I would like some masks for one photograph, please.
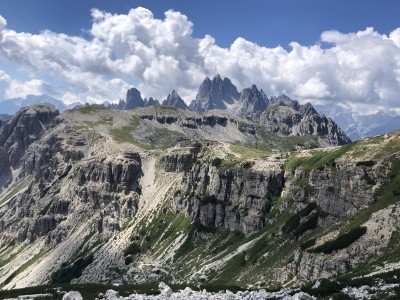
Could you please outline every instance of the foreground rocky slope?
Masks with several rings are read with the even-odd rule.
[[[41,108],[49,118],[37,121],[43,115],[37,111],[30,124],[44,124],[30,135],[30,143],[21,154],[18,166],[5,175],[5,189],[0,197],[0,275],[2,288],[14,288],[51,283],[137,283],[166,281],[172,283],[188,283],[215,285],[229,284],[244,287],[275,287],[283,285],[298,285],[321,278],[330,278],[344,274],[368,274],[388,262],[397,262],[395,254],[398,249],[400,177],[399,170],[400,132],[365,140],[339,147],[312,149],[327,144],[325,131],[316,131],[316,135],[283,137],[270,131],[261,124],[236,117],[221,111],[199,113],[160,106],[124,111],[108,109],[101,106],[82,106],[59,115],[50,107]],[[8,136],[32,130],[22,131],[15,118],[6,123]],[[1,148],[7,153],[16,148],[15,143],[4,143]],[[314,115],[302,105],[303,114]]]

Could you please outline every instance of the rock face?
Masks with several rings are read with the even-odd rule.
[[[262,112],[267,108],[269,101],[263,90],[258,90],[256,86],[252,84],[251,88],[247,88],[242,91],[240,95],[238,115],[254,120],[258,120],[260,116],[261,112]]]
[[[195,99],[190,105],[190,109],[198,112],[202,112],[214,109],[226,109],[228,104],[232,104],[239,98],[239,94],[236,87],[232,83],[228,78],[222,79],[219,74],[212,79],[206,77],[201,85]]]
[[[162,105],[171,106],[176,107],[187,111],[188,107],[184,101],[174,89],[168,96],[166,100],[163,101]]]
[[[262,89],[259,90],[255,85],[244,89],[239,93],[236,88],[228,78],[222,79],[220,75],[216,75],[212,80],[207,77],[200,86],[195,99],[191,103],[189,108],[174,89],[163,102],[163,105],[176,107],[185,110],[191,110],[197,112],[205,112],[215,109],[225,110],[232,114],[248,119],[261,124],[269,131],[284,135],[301,136],[309,135],[323,137],[323,145],[342,145],[351,142],[351,141],[332,119],[328,118],[323,114],[319,114],[309,102],[301,106],[298,101],[291,99],[285,95],[268,98]],[[126,102],[121,100],[118,104],[111,104],[111,108],[124,110],[142,107],[156,106],[160,103],[152,98],[143,100],[140,93],[136,88],[128,89]]]
[[[144,99],[144,103],[145,101],[144,105],[145,107],[154,106],[158,106],[160,105],[159,101],[154,99],[151,97],[148,99]]]
[[[225,228],[231,231],[238,231],[248,234],[256,232],[263,228],[265,224],[265,214],[271,209],[272,197],[280,195],[284,181],[284,174],[282,170],[278,171],[260,172],[247,169],[240,165],[236,167],[228,168],[217,167],[209,165],[195,164],[191,170],[186,172],[183,178],[181,192],[177,194],[174,200],[177,209],[190,216],[193,221],[198,221],[202,224],[207,227]],[[178,171],[185,170],[180,162],[187,157],[182,155],[175,159],[175,164],[170,163],[166,164],[166,171]]]
[[[126,102],[124,107],[123,108],[124,110],[133,109],[139,107],[143,107],[145,103],[141,96],[141,94],[139,90],[135,88],[132,88],[127,91]]]
[[[170,107],[144,107],[133,110],[114,110],[99,106],[87,106],[67,111],[60,116],[52,109],[28,108],[1,127],[0,165],[3,179],[11,182],[0,195],[0,283],[6,288],[61,282],[66,283],[140,283],[167,280],[175,283],[190,282],[228,282],[236,284],[267,286],[336,276],[375,258],[391,257],[389,244],[397,254],[400,246],[394,238],[400,231],[399,167],[400,132],[339,147],[334,147],[296,151],[299,141],[307,140],[308,136],[297,139],[285,137],[300,134],[317,134],[315,145],[324,138],[330,123],[318,114],[310,104],[302,105],[284,96],[269,99],[268,107],[260,117],[262,124],[220,111],[199,113]],[[350,232],[359,225],[366,229],[357,239],[339,249],[324,253],[318,247]],[[254,86],[247,99],[257,100],[262,93]],[[331,136],[327,141],[338,144],[340,140]]]
[[[341,129],[337,125],[333,120],[321,114],[317,113],[311,104],[300,105],[297,103],[290,102],[291,106],[271,106],[262,113],[260,117],[260,123],[269,131],[288,136],[301,136],[308,135],[323,136],[327,138],[327,142],[332,145],[341,145],[349,143],[351,141]]]
[[[54,125],[55,118],[60,114],[53,105],[47,104],[40,104],[21,109],[18,113],[0,128],[0,155],[1,159],[0,168],[0,188],[7,186],[11,179],[12,181],[10,167],[15,168],[19,168],[21,159],[25,152],[32,143],[40,139],[48,128]]]

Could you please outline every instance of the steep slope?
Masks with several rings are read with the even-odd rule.
[[[194,111],[201,112],[207,111],[215,109],[226,109],[228,105],[232,104],[239,98],[239,94],[236,87],[232,83],[230,79],[226,78],[222,79],[220,75],[216,75],[212,80],[210,78],[206,77],[200,86],[197,94],[195,99],[190,105],[190,109]]]
[[[186,110],[188,109],[188,107],[184,101],[174,89],[168,96],[166,100],[164,100],[162,104],[166,106],[171,106]]]
[[[54,125],[53,123],[55,118],[59,113],[52,104],[38,104],[33,106],[21,109],[16,115],[0,127],[0,155],[1,159],[0,168],[0,192],[13,181],[13,172],[17,170],[20,166],[20,161],[25,152],[32,143],[40,139],[48,128]]]
[[[268,131],[288,136],[291,135],[297,136],[310,135],[325,136],[331,145],[341,145],[349,143],[351,141],[332,119],[316,112],[314,108],[308,103],[304,105],[297,105],[293,107],[287,106],[271,106],[262,113],[260,117],[260,124],[264,125]]]
[[[22,287],[53,282],[59,284],[68,282],[129,283],[166,281],[175,283],[198,282],[214,285],[227,283],[244,287],[274,287],[286,284],[296,285],[319,278],[332,277],[354,270],[367,273],[390,259],[397,262],[395,255],[400,246],[398,239],[400,207],[397,202],[399,194],[400,132],[339,147],[311,149],[321,145],[318,136],[282,136],[268,132],[263,125],[219,111],[199,113],[161,106],[122,111],[108,109],[101,106],[83,106],[66,112],[56,118],[56,127],[48,127],[39,142],[31,143],[22,156],[18,178],[0,197],[0,283],[3,288]],[[308,106],[302,106],[304,116],[315,114]],[[368,270],[357,269],[372,260]],[[302,147],[310,150],[295,151]]]

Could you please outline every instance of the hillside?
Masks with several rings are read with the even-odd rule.
[[[270,125],[240,118],[225,111],[194,112],[167,106],[147,107],[121,111],[97,106],[82,106],[60,114],[49,104],[24,109],[0,128],[0,154],[8,158],[0,165],[2,189],[0,200],[0,284],[3,289],[17,288],[52,283],[143,283],[163,281],[176,284],[236,285],[242,287],[264,287],[297,286],[323,278],[352,277],[397,267],[399,245],[400,145],[398,132],[336,147],[317,148],[329,144],[323,135],[286,136],[272,131]],[[289,108],[289,114],[296,116],[296,112]],[[282,119],[288,112],[278,112]]]

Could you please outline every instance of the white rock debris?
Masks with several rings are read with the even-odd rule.
[[[207,292],[206,290],[200,291],[195,291],[188,287],[183,290],[174,293],[170,287],[162,281],[159,285],[160,295],[153,295],[133,294],[126,297],[119,296],[118,292],[112,290],[108,290],[103,297],[99,297],[98,299],[105,300],[135,300],[133,299],[148,300],[154,299],[162,300],[166,299],[175,300],[206,300],[210,299],[221,300],[229,300],[246,299],[250,300],[273,299],[296,300],[312,300],[317,298],[303,292],[299,292],[291,296],[293,290],[286,288],[276,292],[268,292],[263,289],[256,291],[239,291],[236,293],[227,290],[216,293]]]

